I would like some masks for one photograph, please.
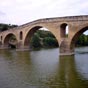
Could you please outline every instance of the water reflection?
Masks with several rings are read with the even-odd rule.
[[[49,80],[47,84],[51,87],[49,88],[88,88],[88,81],[83,79],[81,75],[80,77],[80,73],[78,73],[75,61],[75,57],[74,59],[75,56],[60,56],[59,60],[59,64],[57,65],[59,65],[57,70],[56,71],[56,75],[54,75],[54,77],[50,79]]]
[[[33,51],[29,53],[30,52],[17,52],[12,50],[8,51],[0,51],[0,88],[88,88],[88,80],[84,78],[85,72],[86,71],[88,71],[87,67],[88,63],[85,57],[84,60],[85,60],[83,63],[83,59],[80,59],[84,57],[84,53],[83,55],[76,54],[75,56],[59,56],[58,58],[58,49],[51,49],[49,50]],[[84,67],[87,69],[85,70],[80,70],[78,69],[82,68]],[[82,66],[85,64],[86,64],[86,66]],[[88,77],[88,74],[86,74],[87,75]]]

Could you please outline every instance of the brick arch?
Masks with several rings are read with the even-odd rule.
[[[78,39],[78,38],[81,34],[87,30],[88,30],[88,24],[84,24],[86,25],[82,25],[78,28],[78,32],[77,30],[76,33],[75,32],[70,41],[70,48],[74,50],[75,44]]]
[[[35,26],[30,29],[29,30],[26,35],[24,39],[24,46],[28,46],[31,38],[36,31],[41,28],[47,28],[55,37],[58,42],[58,39],[55,34],[56,33],[53,33],[50,29],[50,28],[43,26]],[[58,45],[59,47],[59,42]]]
[[[6,35],[5,36],[3,40],[3,42],[4,46],[8,47],[9,41],[9,39],[13,36],[15,36],[17,42],[18,40],[15,34],[14,33],[10,33]]]

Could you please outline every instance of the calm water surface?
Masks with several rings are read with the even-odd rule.
[[[43,49],[39,51],[23,52],[17,52],[14,50],[1,50],[0,53],[0,88],[88,88],[88,47],[84,47],[82,48],[77,48],[75,51],[75,55],[73,56],[59,56],[59,50],[58,48],[54,49],[49,49],[45,50]]]

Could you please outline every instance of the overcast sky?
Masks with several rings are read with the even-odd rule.
[[[28,22],[42,18],[57,17],[67,16],[82,15],[87,15],[88,13],[88,0],[0,0],[0,23],[16,24],[20,25],[23,24],[27,23]]]

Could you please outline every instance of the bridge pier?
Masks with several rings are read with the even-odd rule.
[[[17,51],[25,51],[29,49],[28,47],[24,47],[24,45],[22,41],[20,41],[17,43],[16,50]]]
[[[16,51],[29,51],[30,49],[30,47],[29,46],[19,45],[18,47],[17,45]]]
[[[69,41],[66,39],[62,39],[63,41],[61,43],[60,48],[59,46],[60,50],[59,52],[61,56],[64,55],[73,55],[74,53],[74,48],[71,48],[69,44]]]
[[[64,49],[60,49],[60,54],[58,55],[62,56],[69,55],[74,55],[74,51],[73,53],[72,50],[66,48],[63,50]]]

